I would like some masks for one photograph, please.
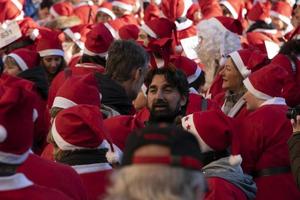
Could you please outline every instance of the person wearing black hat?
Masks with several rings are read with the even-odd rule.
[[[188,134],[184,131],[173,126],[162,128],[158,126],[151,126],[142,129],[131,134],[128,139],[126,145],[122,162],[122,168],[115,173],[112,177],[112,185],[108,190],[108,195],[106,200],[123,199],[141,199],[145,200],[152,199],[173,199],[198,200],[203,198],[203,193],[206,188],[206,183],[200,170],[203,165],[201,161],[201,152],[196,139],[193,135]]]

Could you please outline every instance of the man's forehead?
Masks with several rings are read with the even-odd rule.
[[[151,82],[150,87],[153,86],[151,87],[156,86],[171,86],[171,83],[170,83],[166,80],[165,75],[161,74],[157,74],[156,76],[155,74]]]

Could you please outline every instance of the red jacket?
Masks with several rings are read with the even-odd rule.
[[[62,192],[70,197],[74,200],[86,200],[87,196],[80,178],[76,172],[70,167],[66,165],[43,159],[33,154],[30,154],[26,161],[18,168],[18,172],[22,172],[31,180],[35,183],[39,185],[44,186],[58,190]]]
[[[217,177],[211,177],[207,179],[209,190],[209,192],[207,192],[204,198],[204,200],[247,200],[247,198],[243,191],[236,186],[229,182],[224,179]]]
[[[290,121],[286,117],[287,106],[284,104],[282,99],[278,98],[274,98],[267,101],[260,107],[250,114],[249,114],[242,125],[240,133],[241,150],[241,154],[243,158],[243,162],[242,165],[246,173],[251,173],[255,171],[259,171],[265,169],[277,167],[290,167],[288,148],[287,142],[292,133],[292,129]],[[262,176],[255,179],[258,190],[256,199],[266,199],[279,200],[286,199],[293,200],[300,199],[300,191],[298,191],[290,172],[289,172],[268,176]]]
[[[0,199],[3,200],[26,200],[30,199],[35,200],[71,200],[71,198],[63,194],[62,192],[52,189],[41,186],[36,185],[29,180],[25,175],[21,173],[18,173],[11,176],[4,177],[0,177]]]
[[[96,164],[80,165],[72,166],[80,176],[80,177],[87,192],[89,200],[102,200],[106,192],[106,189],[109,184],[109,175],[111,174],[112,170],[111,166],[107,163],[94,163]]]

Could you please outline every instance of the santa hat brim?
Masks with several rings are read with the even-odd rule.
[[[251,82],[249,78],[246,78],[243,82],[248,91],[256,97],[263,100],[267,100],[272,98],[272,97],[256,89]]]

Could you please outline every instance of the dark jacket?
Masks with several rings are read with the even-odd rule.
[[[128,97],[124,88],[119,84],[113,80],[111,79],[106,75],[100,74],[101,73],[96,73],[95,77],[96,77],[98,84],[99,89],[100,87],[101,96],[102,94],[102,99],[101,103],[113,109],[118,112],[122,115],[128,115],[133,114],[134,109],[131,101]]]
[[[295,134],[288,140],[289,152],[290,159],[291,165],[291,169],[295,180],[298,188],[300,191],[300,133],[296,134]]]

